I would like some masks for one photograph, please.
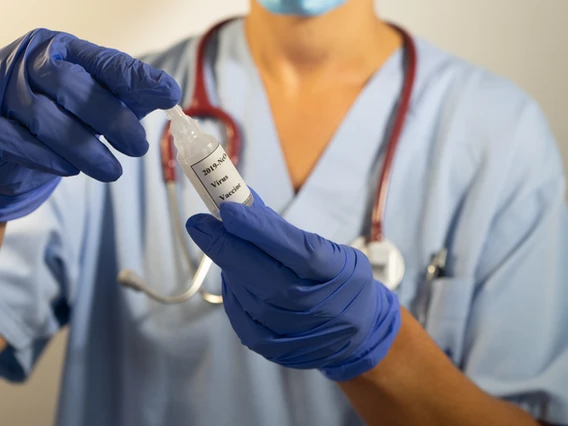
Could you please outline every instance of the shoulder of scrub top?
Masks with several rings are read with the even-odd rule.
[[[417,75],[412,104],[412,111],[428,102],[431,106],[435,105],[435,98],[441,99],[447,108],[459,113],[466,113],[471,123],[484,123],[478,130],[492,130],[493,126],[502,127],[510,124],[517,119],[523,108],[529,106],[538,106],[534,98],[510,79],[444,50],[421,38],[416,38],[418,57]]]
[[[450,153],[451,157],[459,160],[459,168],[469,168],[474,174],[483,173],[487,166],[507,163],[516,165],[516,174],[537,173],[536,180],[541,182],[552,179],[563,179],[564,173],[560,151],[546,116],[538,102],[528,93],[510,79],[440,49],[425,40],[417,39],[419,59],[416,84],[410,114],[420,127],[429,121],[435,121],[435,149],[439,154]],[[514,176],[525,182],[528,176]],[[508,180],[512,175],[501,175]]]

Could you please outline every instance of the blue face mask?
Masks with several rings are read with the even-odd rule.
[[[321,15],[345,3],[348,0],[258,0],[259,3],[272,13],[285,15],[308,16],[314,16]]]

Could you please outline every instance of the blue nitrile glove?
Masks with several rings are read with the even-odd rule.
[[[373,278],[371,266],[365,255],[356,249],[334,243],[312,233],[305,232],[291,225],[275,212],[264,205],[256,192],[253,207],[232,203],[221,204],[221,222],[209,215],[200,214],[190,218],[187,223],[187,230],[194,241],[222,270],[224,306],[232,326],[244,345],[271,361],[286,367],[301,369],[318,369],[333,381],[346,381],[373,368],[385,357],[400,327],[400,309],[397,296]]]
[[[97,46],[68,34],[38,28],[0,50],[0,223],[28,214],[40,205],[51,193],[62,176],[77,175],[80,171],[100,181],[114,181],[122,174],[122,168],[118,161],[96,136],[103,135],[113,147],[127,155],[140,156],[146,153],[148,146],[144,130],[139,120],[153,110],[169,108],[177,104],[181,96],[181,90],[175,81],[164,72],[153,68],[121,52]]]

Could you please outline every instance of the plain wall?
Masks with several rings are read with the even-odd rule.
[[[568,0],[379,0],[377,4],[380,13],[443,48],[513,80],[539,101],[548,116],[564,158],[564,164],[568,164]],[[249,0],[101,0],[97,1],[47,0],[31,0],[16,2],[8,0],[0,0],[0,47],[7,44],[33,28],[42,27],[69,32],[99,44],[124,50],[134,55],[161,48],[187,35],[200,32],[220,18],[246,13]],[[51,425],[55,408],[65,337],[64,332],[54,340],[41,360],[29,382],[21,387],[0,383],[0,424],[8,426]]]

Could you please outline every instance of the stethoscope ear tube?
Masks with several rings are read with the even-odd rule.
[[[199,291],[201,292],[203,298],[208,302],[214,304],[222,304],[222,296],[214,295],[206,292],[202,289],[204,281],[213,263],[210,258],[204,255],[193,277],[191,286],[181,294],[173,296],[165,296],[158,293],[146,285],[144,280],[132,270],[125,269],[120,271],[117,280],[123,286],[143,293],[152,299],[163,304],[178,304],[187,301]]]
[[[173,296],[165,296],[158,293],[147,285],[143,279],[133,271],[126,269],[120,271],[117,280],[123,286],[145,294],[152,299],[163,304],[177,304],[182,303],[188,300],[198,292],[200,292],[204,300],[213,304],[222,304],[222,296],[209,293],[202,288],[206,277],[212,265],[212,261],[207,256],[203,255],[199,265],[193,276],[192,283],[183,293]],[[177,242],[183,253],[191,273],[193,269],[193,264],[189,250],[184,239],[185,231],[181,225],[179,207],[177,202],[175,182],[167,181],[167,195],[170,214],[170,221],[173,223],[172,236]]]
[[[399,99],[398,109],[394,117],[394,122],[386,143],[386,150],[384,162],[379,181],[373,207],[371,219],[370,242],[379,242],[383,240],[384,236],[384,219],[386,215],[386,205],[390,182],[391,173],[394,159],[400,138],[408,115],[416,77],[417,69],[417,48],[411,35],[403,29],[395,25],[392,25],[401,35],[403,39],[404,59],[404,78],[403,85]]]

